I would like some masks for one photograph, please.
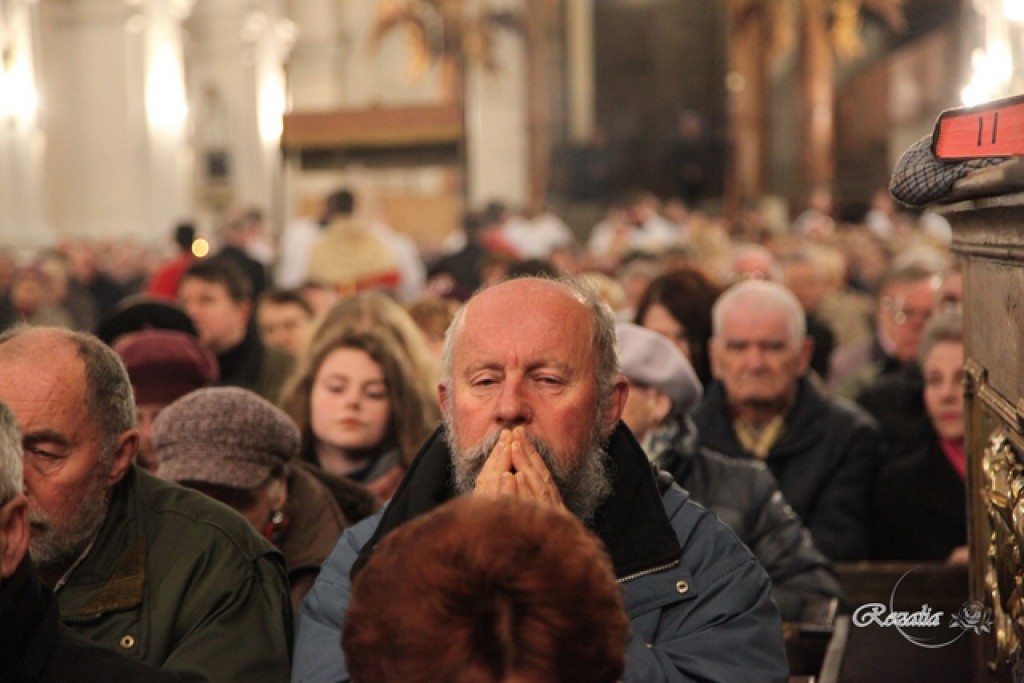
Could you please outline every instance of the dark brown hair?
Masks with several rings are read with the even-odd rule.
[[[633,322],[641,326],[648,310],[654,304],[661,304],[682,327],[689,347],[691,363],[698,377],[705,386],[712,380],[708,351],[708,341],[712,334],[712,307],[722,290],[701,272],[691,268],[681,268],[652,279],[638,304]]]
[[[317,374],[329,355],[339,349],[356,349],[364,352],[380,366],[386,387],[390,409],[390,418],[385,440],[393,439],[401,451],[403,464],[407,466],[436,425],[431,419],[437,402],[422,391],[408,360],[396,341],[386,334],[341,327],[336,327],[316,339],[299,360],[298,365],[283,390],[280,406],[299,426],[302,440],[300,458],[319,466],[315,451],[315,439],[311,424],[311,397]]]
[[[624,671],[628,620],[610,562],[599,541],[572,515],[537,503],[465,496],[401,526],[382,541],[356,580],[345,619],[342,644],[353,683],[501,683],[511,676],[532,681],[575,683],[614,683]]]

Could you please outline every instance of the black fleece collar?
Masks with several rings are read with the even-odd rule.
[[[610,438],[608,446],[613,493],[598,509],[590,528],[603,542],[612,560],[616,575],[620,578],[679,560],[682,549],[661,502],[661,494],[654,470],[630,431],[620,422]],[[373,535],[362,549],[350,573],[353,580],[368,560],[375,546],[384,535],[416,516],[428,512],[454,497],[450,455],[441,426],[437,429],[415,458],[386,509]]]

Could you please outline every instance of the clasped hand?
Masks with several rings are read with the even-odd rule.
[[[526,436],[524,428],[520,425],[511,430],[504,430],[483,466],[477,479],[475,493],[489,496],[509,495],[533,500],[564,509],[561,495],[549,469],[540,455]]]

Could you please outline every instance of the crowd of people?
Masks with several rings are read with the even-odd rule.
[[[474,671],[472,681],[786,680],[782,625],[829,603],[849,609],[835,563],[864,560],[966,561],[963,351],[959,272],[942,231],[882,202],[862,224],[840,224],[822,211],[779,226],[752,206],[732,225],[639,190],[625,196],[584,236],[549,211],[514,212],[497,203],[468,211],[440,254],[420,254],[410,240],[362,211],[353,193],[342,188],[325,199],[322,216],[292,223],[274,243],[258,210],[231,212],[212,256],[193,255],[194,226],[174,228],[175,253],[160,261],[134,249],[70,243],[30,256],[1,253],[0,257],[0,623],[23,620],[14,656],[0,659],[2,680],[36,680],[41,670],[66,671],[72,647],[120,680],[429,681],[443,671]]]

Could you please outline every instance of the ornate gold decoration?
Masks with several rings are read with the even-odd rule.
[[[902,11],[903,0],[749,0],[736,2],[734,16],[741,18],[751,15],[762,8],[770,13],[772,27],[771,50],[776,57],[786,54],[798,43],[798,24],[807,12],[820,14],[827,25],[831,44],[837,58],[841,60],[848,60],[863,56],[865,48],[860,35],[861,24],[864,15],[869,13],[881,18],[892,32],[902,32],[906,27],[906,20]]]
[[[1024,468],[1013,445],[1001,426],[990,434],[988,445],[983,453],[982,466],[986,488],[984,495],[991,530],[985,570],[985,588],[991,600],[996,637],[996,655],[1004,662],[1015,661],[1024,640],[1024,568],[1022,568],[1021,543],[1024,538]]]
[[[371,44],[377,47],[384,36],[397,29],[405,31],[411,54],[409,68],[411,76],[421,76],[432,63],[449,59],[479,65],[487,71],[496,71],[497,65],[494,54],[494,45],[497,29],[505,29],[521,35],[525,32],[525,21],[519,12],[491,9],[487,2],[459,0],[379,0]]]

